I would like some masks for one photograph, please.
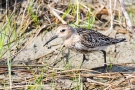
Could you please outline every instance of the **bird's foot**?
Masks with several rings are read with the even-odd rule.
[[[81,64],[80,67],[81,68],[85,60],[87,61],[90,60],[86,58],[85,54],[83,54],[83,59]]]
[[[105,73],[103,72],[108,72],[108,68],[107,64],[104,64],[104,66],[102,72]]]

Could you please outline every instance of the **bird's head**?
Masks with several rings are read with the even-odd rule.
[[[63,38],[61,39],[65,40],[71,37],[71,36],[75,31],[71,26],[67,25],[60,25],[57,29],[55,34],[43,45],[45,46],[46,45],[53,40],[57,38]]]

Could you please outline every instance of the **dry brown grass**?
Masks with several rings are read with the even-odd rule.
[[[126,4],[126,7],[123,5],[122,0],[117,1],[113,0],[104,0],[107,2],[100,1],[90,0],[92,1],[84,2],[78,1],[79,5],[79,11],[77,11],[78,6],[77,6],[75,1],[71,3],[71,7],[69,1],[70,0],[64,0],[66,1],[60,0],[34,0],[36,1],[29,0],[25,0],[27,1],[13,3],[0,17],[1,25],[1,31],[5,30],[7,22],[7,19],[12,19],[9,30],[9,38],[13,38],[9,43],[5,40],[4,45],[4,49],[0,61],[2,62],[7,60],[6,56],[9,48],[5,48],[11,43],[10,50],[11,54],[10,58],[12,60],[29,45],[34,41],[34,39],[42,33],[46,33],[56,26],[62,23],[65,24],[75,24],[79,26],[87,27],[90,24],[92,24],[92,27],[99,30],[104,30],[108,29],[105,34],[108,35],[111,33],[115,25],[119,25],[118,33],[129,33],[130,37],[134,36],[134,25],[135,21],[131,20],[135,18],[133,15],[132,17],[128,16],[128,11],[130,8],[130,14],[135,13],[134,10],[135,7],[129,8],[131,3]],[[69,90],[74,89],[79,90],[83,89],[84,90],[90,90],[94,89],[105,90],[134,90],[135,84],[135,80],[134,67],[131,65],[132,71],[126,72],[111,72],[101,73],[96,70],[82,69],[75,69],[55,68],[52,63],[48,66],[44,65],[44,63],[40,63],[39,65],[16,65],[18,66],[13,65],[11,69],[11,73],[12,87],[9,87],[9,78],[8,69],[9,67],[5,64],[0,66],[0,89],[11,89],[20,90],[29,89],[33,90],[48,89],[55,89],[55,90],[59,89],[63,90],[64,89]],[[91,23],[87,23],[89,18],[93,17],[95,15],[95,24]],[[17,35],[16,38],[11,34],[14,27]],[[34,60],[37,60],[47,56],[49,54],[40,56]],[[101,26],[100,24],[102,23],[102,19],[108,20]],[[103,18],[104,15],[109,17]],[[121,65],[122,68],[125,65]]]

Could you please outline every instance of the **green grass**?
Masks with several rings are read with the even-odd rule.
[[[110,64],[109,67],[111,71],[113,68],[113,63],[115,59],[112,57],[110,55],[108,60]]]
[[[6,23],[7,23],[3,30],[2,34],[3,32],[3,34],[0,35],[1,36],[0,41],[1,41],[0,44],[0,49],[1,53],[0,51],[0,56],[1,58],[4,54],[6,50],[7,52],[7,58],[8,72],[8,76],[9,80],[10,90],[12,90],[12,81],[11,68],[11,52],[10,47],[11,49],[11,44],[10,43],[12,39],[11,38],[12,34],[10,34],[10,29],[12,32],[11,28],[13,27],[11,23],[12,23],[12,18],[11,18],[7,15],[6,19]],[[6,47],[4,46],[6,41],[6,43],[9,43]]]
[[[7,34],[10,26],[10,22],[8,21],[6,26],[2,32],[1,30],[0,37],[0,57],[2,57],[4,52],[4,46],[5,42],[8,38],[8,35]],[[1,29],[2,31],[2,26]]]
[[[11,72],[12,68],[11,66],[12,62],[11,49],[16,43],[14,42],[18,42],[17,39],[18,34],[17,33],[17,29],[16,22],[15,13],[13,12],[11,17],[11,13],[9,10],[7,15],[5,15],[4,19],[5,17],[5,21],[2,22],[4,23],[0,23],[0,32],[1,30],[0,35],[0,58],[3,58],[3,55],[6,59],[4,60],[7,60],[8,71],[8,75],[9,83],[8,81],[10,89],[11,90],[12,90],[12,76]],[[5,88],[8,86],[4,85]],[[4,56],[5,54],[6,56],[6,57]]]
[[[76,20],[75,24],[78,25],[80,21],[80,7],[79,0],[75,1],[77,2],[76,7],[77,7],[76,10]]]
[[[53,71],[52,74],[51,87],[52,90],[55,90],[55,71]]]
[[[91,8],[87,7],[87,10],[86,7],[87,6],[81,6],[79,0],[77,0],[77,2],[75,4],[71,3],[69,5],[67,9],[66,11],[65,9],[65,12],[62,17],[63,18],[65,18],[68,14],[73,16],[76,17],[74,23],[73,21],[70,25],[74,27],[81,27],[85,28],[92,29],[95,22],[95,18],[97,17],[93,14],[95,12],[91,11]],[[81,10],[85,10],[84,9],[86,10],[86,14],[87,17],[83,18],[86,20],[82,20],[80,16],[81,12]],[[92,13],[92,17],[91,15]]]
[[[34,9],[34,0],[30,0],[30,5],[28,7],[28,12],[30,15],[36,26],[37,25],[39,24],[38,15],[38,10],[40,6],[40,4],[36,10],[35,12]]]
[[[65,12],[62,16],[63,19],[69,14],[72,9],[72,5],[74,5],[70,2],[69,6],[68,7],[66,11],[65,9]]]
[[[95,21],[95,15],[94,15],[91,17],[90,18],[90,14],[88,10],[88,29],[92,29]]]
[[[133,5],[130,5],[128,13],[131,20],[134,26],[135,26],[135,14],[134,16],[135,12],[134,9],[135,11],[135,8],[133,8]],[[132,4],[133,4],[133,3],[132,2]]]
[[[12,78],[11,69],[12,71],[11,62],[11,49],[13,45],[19,42],[23,42],[17,39],[18,35],[25,25],[25,24],[27,21],[28,20],[24,19],[26,22],[25,21],[23,25],[22,23],[22,27],[20,27],[20,32],[19,30],[17,34],[18,27],[16,24],[16,20],[17,20],[14,16],[16,15],[14,14],[11,18],[9,14],[7,17],[7,21],[3,23],[7,23],[5,27],[4,26],[3,28],[4,24],[0,25],[0,31],[1,29],[0,36],[0,57],[2,58],[5,54],[6,52],[7,56],[8,74],[10,89],[12,88]],[[77,27],[81,27],[91,29],[93,28],[93,24],[95,23],[96,14],[95,16],[94,11],[91,10],[91,8],[87,7],[87,9],[80,4],[80,1],[82,0],[77,0],[77,3],[74,3],[74,4],[70,2],[70,3],[65,11],[65,12],[62,16],[63,20],[64,19],[68,16],[66,15],[71,15],[75,17],[75,20],[72,22],[70,22],[72,26]],[[51,76],[46,76],[50,74],[49,71],[49,69],[45,67],[42,68],[38,68],[40,72],[39,71],[37,76],[37,72],[36,74],[32,67],[30,70],[32,74],[34,81],[33,79],[34,84],[28,81],[25,81],[28,83],[28,87],[26,87],[26,90],[42,90],[43,86],[43,79],[48,78],[52,78],[51,83],[49,82],[47,83],[51,84],[51,86],[52,90],[56,88],[56,74],[55,69],[52,73],[51,71]],[[30,0],[30,4],[27,9],[26,15],[30,15],[29,16],[34,22],[34,26],[36,26],[39,24],[38,11],[40,7],[43,4],[38,5],[38,7],[36,7],[36,11],[34,5],[35,1],[34,0]],[[74,85],[74,90],[83,90],[83,82],[81,77],[79,74],[79,72],[74,72],[74,77],[72,81],[72,82]],[[73,69],[72,64],[73,59],[68,57],[69,61],[68,65],[67,63],[66,65],[64,61],[64,71]],[[132,6],[130,7],[130,11],[128,11],[130,17],[134,24],[135,26],[135,21],[134,10]],[[82,10],[84,10],[86,11],[84,17],[86,14],[86,17],[82,18],[81,15]],[[114,62],[114,58],[109,57],[109,59],[110,63],[113,62]],[[4,84],[4,88],[8,87],[5,80]],[[110,69],[114,68],[113,67],[113,66],[114,65],[110,64]],[[26,36],[19,36],[24,38]],[[71,72],[65,74],[70,74],[71,76]],[[47,66],[49,65],[46,62]],[[79,75],[79,77],[77,76],[75,75]],[[80,68],[79,66],[78,68]]]
[[[74,76],[76,76],[72,79],[74,80],[72,81],[74,86],[74,90],[83,90],[83,87],[82,78],[81,78],[79,73],[77,71]],[[79,74],[79,77],[76,77],[77,74]]]
[[[43,67],[39,69],[42,71],[38,72],[39,73],[38,77],[36,73],[35,75],[35,72],[32,68],[30,69],[34,77],[34,85],[30,86],[29,89],[32,90],[42,90],[42,87],[43,83],[42,82],[44,75],[43,76],[44,68]]]

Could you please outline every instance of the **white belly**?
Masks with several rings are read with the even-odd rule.
[[[74,51],[82,53],[90,53],[90,52],[103,50],[107,47],[105,46],[100,46],[92,48],[89,48],[85,46],[82,44],[80,43],[82,42],[77,42],[79,43],[75,43],[75,44],[68,47],[66,47]]]

